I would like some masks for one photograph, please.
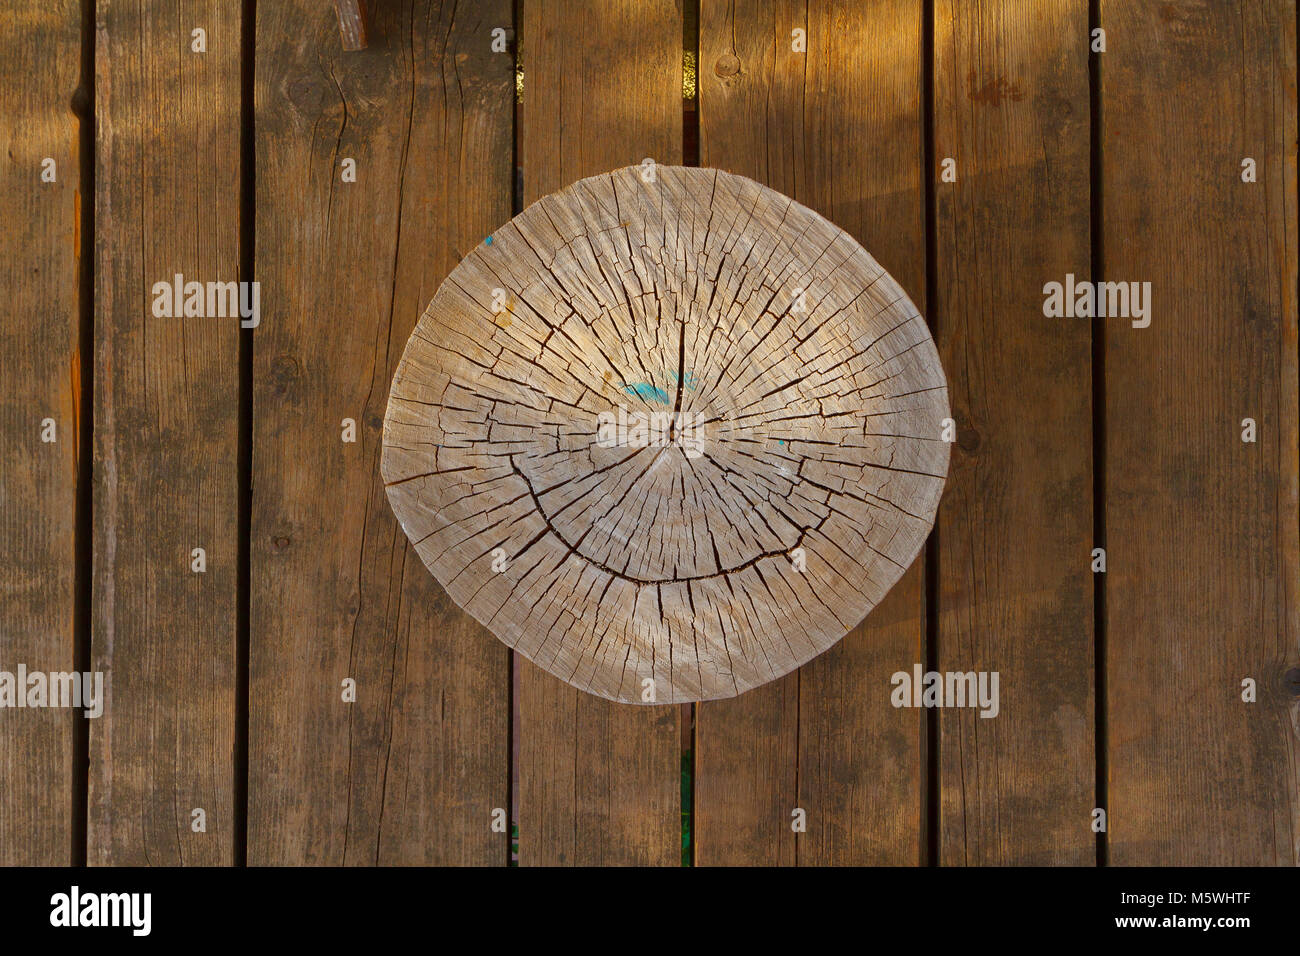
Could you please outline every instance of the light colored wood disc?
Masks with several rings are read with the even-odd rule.
[[[392,385],[383,434],[382,473],[393,509],[424,562],[456,602],[515,650],[577,688],[618,701],[669,703],[729,697],[783,675],[835,644],[875,606],[916,557],[933,522],[949,464],[947,385],[926,323],[901,288],[849,235],[809,209],[748,179],[712,169],[642,166],[585,179],[532,205],[470,253],[440,287],[408,342]]]

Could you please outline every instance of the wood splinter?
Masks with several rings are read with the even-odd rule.
[[[360,0],[334,0],[339,21],[343,50],[354,51],[365,49],[368,42],[364,3]]]

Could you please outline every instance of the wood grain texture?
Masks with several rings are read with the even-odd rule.
[[[647,156],[671,164],[681,158],[682,13],[674,0],[531,1],[523,5],[521,32],[525,77],[520,153],[525,202],[532,202],[583,177],[637,163]],[[519,782],[519,859],[520,865],[624,863],[674,865],[680,862],[680,713],[678,708],[636,708],[613,704],[578,692],[525,661],[518,674]]]
[[[505,864],[510,833],[491,831],[493,808],[508,808],[509,663],[506,649],[456,608],[411,552],[386,502],[378,471],[382,415],[393,370],[416,319],[449,269],[510,215],[512,58],[491,52],[492,29],[510,26],[510,3],[409,2],[378,5],[365,52],[341,53],[333,10],[307,0],[263,0],[257,5],[257,273],[267,305],[254,349],[254,491],[252,529],[249,862],[256,864]],[[356,703],[342,702],[343,679],[356,680]],[[342,160],[355,159],[356,182],[342,181]],[[342,421],[356,421],[356,443],[343,442]]]
[[[1296,39],[1294,5],[1281,3],[1107,2],[1100,9],[1109,44],[1102,63],[1106,280],[1151,282],[1150,326],[1137,329],[1121,318],[1106,320],[1107,659],[1109,726],[1109,845],[1112,864],[1293,865],[1300,861],[1300,704],[1287,693],[1282,676],[1300,661],[1297,585]],[[1244,678],[1258,682],[1258,702],[1242,702]],[[1257,182],[1242,182],[1242,159],[1257,163]],[[1257,442],[1241,441],[1245,417],[1257,424]]]
[[[749,175],[816,209],[859,240],[924,310],[924,195],[921,176],[923,125],[920,4],[908,2],[868,4],[793,0],[702,0],[700,42],[700,163]],[[705,703],[697,708],[695,838],[697,864],[915,864],[922,844],[922,719],[920,710],[891,707],[889,675],[923,659],[924,619],[922,568],[918,560],[877,608],[841,642],[793,676],[730,701]],[[807,811],[807,831],[796,836],[790,829],[795,806]],[[794,28],[806,30],[807,53],[795,53],[790,42]]]
[[[836,642],[880,600],[920,551],[937,509],[950,449],[940,436],[948,411],[942,371],[924,321],[896,282],[847,233],[807,208],[744,177],[717,170],[658,165],[629,167],[583,180],[530,206],[469,254],[440,287],[404,350],[388,402],[381,467],[390,503],[421,557],[458,603],[523,656],[579,689],[625,703],[672,704],[734,696],[786,674]]]
[[[104,715],[92,723],[90,749],[89,860],[93,864],[228,864],[233,858],[233,759],[235,704],[237,529],[237,444],[238,318],[155,317],[153,285],[183,274],[186,282],[236,281],[238,261],[239,8],[230,3],[101,0],[96,10],[96,229],[94,533],[92,667],[105,672],[107,702]],[[192,30],[205,29],[207,53],[192,53]],[[206,832],[191,831],[191,812],[198,807],[206,813]],[[191,571],[193,548],[206,549],[206,572]]]
[[[940,710],[940,862],[944,865],[1092,865],[1096,840],[1090,828],[1094,800],[1093,668],[1091,323],[1088,318],[1046,318],[1043,284],[1088,277],[1090,253],[1088,3],[1002,0],[978,5],[940,1],[935,10],[935,160],[956,159],[956,183],[937,182],[937,331],[945,367],[950,370],[957,435],[950,486],[940,509],[938,669],[945,672],[998,671],[1000,709],[991,719],[976,709]]]
[[[0,9],[0,223],[0,286],[7,294],[8,315],[0,330],[4,370],[0,378],[0,447],[6,449],[0,484],[0,668],[13,675],[21,663],[31,672],[68,672],[74,668],[74,568],[81,362],[78,335],[78,289],[80,184],[78,163],[79,129],[70,105],[79,81],[80,15],[77,2],[25,0]],[[5,709],[0,715],[0,865],[66,865],[70,860],[73,813],[72,746],[74,721],[83,719],[79,709]],[[56,442],[42,442],[43,420],[54,419]],[[53,182],[42,181],[43,162],[54,160]]]

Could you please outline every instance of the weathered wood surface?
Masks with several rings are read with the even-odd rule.
[[[700,6],[700,163],[749,175],[821,212],[864,244],[923,311],[925,288],[921,10],[917,3],[865,4],[752,0],[730,4],[707,0]],[[697,707],[695,820],[696,864],[915,864],[925,836],[922,815],[922,711],[889,705],[890,675],[924,659],[923,570],[919,558],[876,609],[839,644],[792,676],[732,701],[712,702]],[[795,807],[807,812],[807,831],[796,836],[791,827]],[[794,52],[792,30],[806,30],[807,53]]]
[[[742,172],[807,203],[861,240],[936,323],[960,422],[939,534],[939,666],[1003,671],[999,718],[940,712],[940,863],[1089,861],[1088,674],[1088,547],[1107,544],[1103,634],[1108,648],[1109,857],[1113,863],[1296,863],[1300,704],[1282,682],[1300,662],[1297,634],[1295,24],[1288,4],[1101,3],[1102,279],[1152,282],[1152,325],[1099,319],[1105,339],[1104,543],[1086,533],[1089,362],[1077,355],[1088,318],[1040,325],[1042,283],[1087,274],[1083,227],[1087,25],[1077,3],[935,4],[935,159],[956,156],[956,184],[923,167],[922,3],[702,1],[700,90],[703,163]],[[508,653],[450,601],[407,549],[377,476],[379,419],[400,347],[443,276],[511,213],[510,53],[489,56],[492,27],[510,28],[510,2],[379,3],[370,51],[344,54],[333,4],[260,0],[259,18],[257,250],[264,316],[255,336],[249,862],[505,862],[508,837],[489,829],[492,808],[508,808]],[[236,785],[237,321],[151,315],[153,281],[237,279],[240,9],[237,3],[98,0],[96,235],[77,236],[77,7],[24,0],[0,12],[1,276],[13,308],[2,335],[0,669],[71,667],[77,432],[76,252],[96,255],[94,477],[90,666],[106,670],[110,700],[90,730],[90,862],[229,863]],[[924,837],[922,710],[881,707],[891,673],[925,657],[920,567],[914,567],[854,634],[783,682],[696,710],[696,862],[914,862]],[[678,862],[681,711],[617,706],[581,694],[524,662],[516,687],[521,862]],[[526,2],[521,158],[528,200],[645,157],[681,161],[681,7],[673,4]],[[0,710],[0,862],[67,861],[78,814],[69,711]],[[934,181],[938,302],[924,303],[922,202]],[[809,53],[785,53],[793,27],[808,29]],[[359,158],[357,183],[340,181],[342,157]],[[57,419],[58,443],[39,443],[42,418]],[[340,681],[358,679],[358,703],[342,705]],[[57,159],[57,183],[39,183],[44,156]],[[790,832],[793,807],[808,810],[808,832]],[[357,420],[357,444],[340,442],[341,419]],[[194,546],[207,550],[206,573],[189,571]],[[189,829],[194,807],[207,810],[207,834]],[[1243,678],[1258,681],[1258,702],[1241,702]],[[1257,161],[1257,182],[1241,182],[1243,158]],[[196,27],[206,29],[207,53],[189,50]],[[1239,440],[1248,416],[1259,440]]]
[[[509,833],[491,830],[494,808],[508,809],[509,662],[505,649],[451,602],[408,547],[384,496],[378,470],[381,422],[393,371],[416,319],[452,266],[510,216],[513,57],[492,51],[492,29],[510,27],[510,2],[383,4],[377,9],[366,51],[341,52],[333,10],[307,0],[261,0],[257,28],[257,277],[265,291],[264,320],[255,334],[249,808],[249,863],[506,863]],[[344,703],[342,681],[355,680],[355,703]],[[344,418],[355,421],[355,442],[344,442]],[[355,160],[355,182],[343,181],[345,159]]]
[[[1103,60],[1105,279],[1150,283],[1150,326],[1137,329],[1125,318],[1105,319],[1108,745],[1110,862],[1117,864],[1297,864],[1300,844],[1300,719],[1283,675],[1300,662],[1297,539],[1297,392],[1296,45],[1294,5],[1278,3],[1223,4],[1106,2],[1100,8],[1109,46]],[[1250,677],[1258,686],[1256,703],[1244,703],[1242,682]],[[1256,182],[1243,182],[1243,159],[1255,160]],[[1256,442],[1241,440],[1247,417],[1255,421]]]
[[[1093,666],[1091,322],[1086,318],[1048,318],[1043,311],[1045,282],[1088,277],[1090,267],[1088,5],[1082,0],[1049,4],[1009,0],[974,5],[944,0],[935,7],[935,163],[955,159],[956,183],[936,177],[937,299],[930,312],[952,388],[957,443],[938,528],[938,671],[999,673],[999,712],[991,718],[972,708],[935,711],[940,727],[940,864],[1093,864],[1094,854]]]
[[[531,1],[523,4],[521,34],[525,80],[519,162],[523,178],[525,202],[532,202],[583,177],[641,162],[646,156],[670,164],[682,156],[682,18],[673,0]],[[584,695],[524,660],[518,670],[518,715],[519,859],[520,865],[626,863],[674,865],[680,862],[680,713],[678,708],[633,708]]]
[[[107,700],[103,716],[91,723],[88,858],[92,864],[220,864],[232,862],[235,842],[233,789],[236,685],[237,447],[238,317],[156,317],[153,285],[183,275],[185,283],[237,280],[240,80],[240,15],[236,4],[102,0],[96,6],[96,150],[93,669],[105,672]],[[204,29],[206,52],[193,52],[193,30]],[[205,811],[206,833],[191,829],[196,809]],[[206,571],[193,571],[195,548],[204,548]]]
[[[671,704],[734,696],[784,675],[835,643],[876,604],[919,553],[936,512],[949,450],[939,436],[948,413],[942,370],[923,320],[896,282],[844,231],[800,204],[743,177],[717,170],[640,164],[585,179],[532,205],[473,251],[441,286],[406,347],[387,405],[381,466],[389,500],[418,553],[456,602],[525,657],[581,690],[624,703]]]
[[[0,669],[14,674],[20,664],[35,672],[71,672],[74,664],[73,605],[81,363],[78,333],[78,267],[81,254],[78,120],[71,108],[79,80],[80,14],[76,1],[8,3],[0,12],[0,223],[0,286],[6,294],[6,320],[0,324],[0,448],[4,448],[0,486]],[[80,709],[25,709],[0,711],[0,865],[65,865],[71,860],[74,804],[72,764],[74,723],[83,719]]]

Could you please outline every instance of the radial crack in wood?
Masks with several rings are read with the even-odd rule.
[[[728,697],[778,678],[833,645],[874,607],[916,557],[933,522],[949,464],[947,383],[925,322],[901,288],[851,236],[807,208],[746,178],[711,169],[640,166],[585,179],[534,204],[474,249],[443,283],[413,332],[392,384],[383,437],[382,473],[394,511],[423,560],[454,600],[515,650],[577,688],[617,701],[664,704]]]

